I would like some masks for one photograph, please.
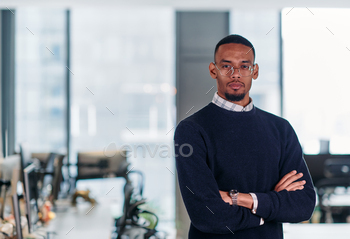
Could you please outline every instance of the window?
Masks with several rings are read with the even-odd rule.
[[[66,39],[65,31],[66,15],[66,11],[57,9],[22,9],[20,8],[16,10],[16,24],[15,77],[16,108],[15,106],[16,122],[16,145],[23,142],[28,142],[30,146],[31,151],[41,152],[54,151],[66,153],[66,122],[65,118],[66,108],[65,76],[66,72],[66,57],[65,53]]]
[[[281,115],[280,66],[280,22],[279,11],[273,10],[267,10],[263,11],[257,10],[251,10],[247,11],[239,10],[232,10],[230,14],[230,33],[242,35],[252,43],[255,49],[256,57],[255,61],[259,66],[259,76],[256,81],[253,81],[250,95],[255,105],[262,109],[277,115]]]
[[[175,125],[174,60],[175,45],[174,40],[174,11],[167,9],[137,9],[133,8],[119,9],[84,9],[80,8],[71,10],[71,69],[72,73],[71,84],[71,162],[75,162],[78,151],[101,151],[107,149],[113,149],[128,145],[132,151],[129,155],[129,160],[132,164],[130,169],[141,170],[145,176],[144,195],[148,200],[150,205],[160,218],[160,223],[169,222],[174,228],[175,214],[175,176],[173,175],[175,168],[173,157],[163,157],[161,146],[166,145],[172,146],[173,131],[167,134]],[[111,189],[104,185],[106,192]]]
[[[282,31],[283,43],[284,99],[284,108],[285,116],[295,128],[306,154],[319,154],[322,141],[330,141],[330,154],[350,154],[350,111],[346,104],[350,101],[349,90],[350,84],[346,74],[346,70],[350,63],[350,33],[344,30],[350,28],[350,9],[324,9],[291,8],[282,10]]]

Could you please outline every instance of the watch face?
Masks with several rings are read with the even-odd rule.
[[[234,194],[238,193],[238,191],[234,189],[230,190],[230,193],[229,193],[231,197],[235,195]]]

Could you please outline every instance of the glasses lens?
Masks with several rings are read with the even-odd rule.
[[[240,68],[240,72],[241,76],[250,76],[252,73],[252,69],[251,65],[242,65]]]
[[[232,66],[228,65],[220,65],[218,68],[221,74],[221,75],[225,76],[229,76],[232,75]]]
[[[220,66],[216,66],[220,72],[221,75],[226,76],[230,76],[232,75],[234,71],[238,71],[241,76],[249,76],[251,75],[253,71],[253,67],[250,65],[242,65],[237,69],[233,70],[235,69],[230,65],[218,65]]]

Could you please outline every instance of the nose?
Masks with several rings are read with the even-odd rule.
[[[239,72],[239,68],[233,68],[233,72],[231,76],[231,78],[240,78],[241,76]]]

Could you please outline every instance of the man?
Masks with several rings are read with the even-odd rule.
[[[271,114],[255,107],[249,93],[253,79],[257,79],[259,72],[259,66],[255,62],[255,50],[251,43],[243,37],[238,35],[230,35],[220,40],[215,49],[214,62],[210,63],[209,70],[211,77],[217,81],[217,90],[211,103],[189,117],[180,122],[176,129],[174,138],[175,142],[176,164],[180,188],[185,205],[191,220],[189,238],[221,238],[278,239],[283,238],[282,222],[301,222],[309,219],[313,213],[316,198],[314,188],[307,167],[303,158],[301,146],[291,125],[284,119]]]

